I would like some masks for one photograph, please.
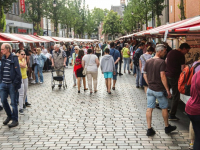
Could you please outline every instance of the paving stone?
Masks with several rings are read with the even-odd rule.
[[[106,92],[104,77],[99,69],[98,84],[98,92],[94,94],[90,95],[88,91],[84,92],[82,86],[80,95],[77,92],[77,88],[73,88],[72,73],[72,67],[68,67],[70,68],[65,70],[68,88],[65,90],[56,88],[52,91],[51,87],[51,72],[44,72],[44,84],[29,85],[28,94],[28,101],[32,104],[31,107],[27,107],[24,112],[25,116],[19,116],[19,126],[15,128],[11,129],[0,124],[0,149],[17,150],[24,150],[49,149],[92,150],[104,150],[102,149],[111,150],[127,150],[131,149],[138,150],[177,149],[187,149],[189,142],[188,125],[180,120],[179,123],[174,122],[178,127],[176,131],[168,135],[164,131],[164,125],[161,110],[155,109],[153,112],[152,126],[156,129],[156,135],[153,137],[146,137],[146,131],[147,127],[146,122],[146,107],[147,105],[145,93],[142,89],[136,89],[135,84],[135,79],[132,75],[126,74],[119,77],[116,85],[116,89],[110,96]],[[0,122],[6,119],[6,115],[4,111],[0,111]]]

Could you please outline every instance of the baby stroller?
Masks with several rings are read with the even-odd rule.
[[[65,78],[65,74],[64,67],[60,69],[57,69],[57,70],[52,67],[51,69],[52,77],[52,83],[51,81],[52,91],[54,89],[55,85],[59,85],[58,86],[60,90],[62,86],[65,91],[65,88],[67,88],[66,79]],[[55,73],[56,75],[56,71],[59,71],[63,73],[63,76],[54,76]],[[62,84],[56,84],[55,81],[60,82],[62,82]]]

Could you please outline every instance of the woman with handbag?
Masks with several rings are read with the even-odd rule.
[[[92,94],[93,93],[92,88],[92,80],[93,78],[94,91],[96,94],[97,90],[97,79],[98,73],[99,61],[97,56],[93,54],[92,53],[92,49],[88,49],[87,53],[88,54],[84,56],[82,60],[82,65],[84,69],[84,74],[86,71],[88,83],[88,86],[90,90],[90,94]]]
[[[127,68],[129,75],[131,73],[129,68],[130,58],[130,54],[129,45],[130,44],[126,43],[124,48],[122,49],[122,53],[124,60],[124,73],[126,73],[125,69],[126,71],[126,66],[127,64]]]
[[[85,75],[83,75],[83,68],[81,62],[82,64],[82,59],[84,55],[84,51],[83,50],[79,50],[78,55],[75,60],[74,65],[74,72],[78,80],[77,82],[78,86],[78,93],[80,93],[80,88],[81,78],[83,79],[84,91],[89,89],[86,88],[86,84]]]

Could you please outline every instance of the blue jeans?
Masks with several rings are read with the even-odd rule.
[[[18,90],[15,89],[13,85],[14,84],[7,84],[2,82],[0,85],[0,93],[2,104],[7,115],[7,116],[13,120],[18,121],[18,107],[16,97],[16,93],[17,95]],[[12,112],[10,107],[11,106],[9,106],[7,98],[8,98],[8,95],[10,95],[11,100]]]
[[[38,71],[40,75],[40,82],[43,82],[43,72],[42,74],[43,67],[39,67],[38,63],[34,68],[35,80],[36,83],[38,83]]]
[[[117,80],[117,75],[118,65],[119,64],[115,65],[115,75],[113,75],[113,80]]]
[[[67,57],[66,66],[68,66],[69,62],[69,57]]]
[[[133,71],[133,75],[137,74],[136,73],[136,66],[134,64]]]
[[[141,72],[138,65],[137,67],[136,65],[136,75],[137,73],[136,80],[136,86],[142,86],[142,79]]]
[[[124,72],[126,68],[126,64],[127,65],[127,69],[129,72],[129,68],[130,58],[124,58]]]
[[[27,96],[26,95],[25,103],[29,101],[27,101]]]

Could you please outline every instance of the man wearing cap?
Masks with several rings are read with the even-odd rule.
[[[147,60],[144,69],[144,78],[149,87],[147,90],[147,107],[146,116],[148,128],[146,136],[151,136],[155,134],[155,130],[154,130],[151,125],[153,108],[154,109],[156,105],[156,99],[158,100],[160,108],[162,109],[162,115],[164,120],[165,126],[165,133],[167,134],[175,130],[176,130],[176,126],[171,126],[168,122],[168,98],[171,98],[171,94],[168,86],[167,79],[165,74],[166,66],[165,60],[161,59],[166,55],[166,48],[164,44],[158,44],[156,47],[156,55],[151,59]]]

